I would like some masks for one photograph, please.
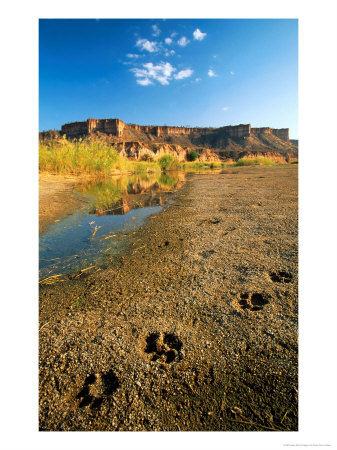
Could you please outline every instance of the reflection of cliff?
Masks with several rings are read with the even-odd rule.
[[[122,198],[115,203],[108,209],[105,210],[101,209],[96,209],[95,214],[99,216],[102,215],[123,215],[129,212],[130,210],[144,207],[155,206],[161,206],[165,204],[168,198],[169,194],[164,192],[159,192],[155,193],[150,193],[125,197]]]
[[[90,196],[94,199],[91,207],[90,212],[97,215],[123,215],[133,209],[150,206],[161,206],[166,202],[172,190],[179,189],[185,182],[185,173],[172,173],[170,176],[164,175],[153,174],[153,176],[144,176],[118,177],[104,181],[91,181],[81,186],[81,192]]]

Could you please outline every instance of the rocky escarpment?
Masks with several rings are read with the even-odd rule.
[[[214,161],[218,160],[235,161],[241,158],[253,158],[257,155],[280,162],[290,162],[298,159],[298,141],[289,140],[289,128],[275,129],[269,127],[257,128],[252,128],[250,124],[233,126],[226,126],[218,128],[202,128],[155,126],[147,126],[125,123],[119,119],[89,119],[84,122],[75,122],[63,125],[60,132],[54,131],[48,131],[40,133],[40,139],[53,139],[64,135],[69,139],[76,139],[83,138],[96,140],[98,139],[116,147],[121,154],[133,160],[157,159],[166,154],[170,154],[181,161],[186,159],[187,154],[192,150],[198,151],[200,161]]]
[[[119,152],[124,156],[130,159],[136,160],[157,159],[165,155],[171,155],[180,161],[183,161],[187,159],[187,154],[192,150],[191,147],[184,147],[180,145],[161,143],[146,144],[137,141],[135,142],[118,142],[116,145]],[[199,151],[199,160],[204,161],[211,161],[220,160],[219,155],[207,148],[201,148]]]

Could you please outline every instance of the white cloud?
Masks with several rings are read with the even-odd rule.
[[[170,36],[173,38],[178,34],[177,32],[173,32],[173,34],[172,32]]]
[[[169,45],[174,41],[172,39],[168,37],[169,38],[165,38],[165,42],[168,46]]]
[[[177,70],[169,63],[162,62],[156,65],[152,63],[147,63],[142,65],[143,69],[137,68],[131,69],[137,79],[137,84],[145,85],[152,84],[152,80],[156,81],[163,85],[168,85],[170,80],[172,79],[172,73]]]
[[[201,78],[197,77],[195,80],[195,82],[197,82],[201,81]]]
[[[152,84],[153,84],[148,78],[144,78],[142,79],[138,79],[136,80],[137,84],[145,86]]]
[[[208,72],[208,76],[211,77],[216,77],[216,76],[215,72],[211,69],[209,69]]]
[[[182,46],[183,47],[187,45],[187,44],[191,41],[187,40],[188,39],[185,36],[181,37],[178,41],[178,45]]]
[[[178,80],[190,77],[193,73],[194,71],[191,69],[187,69],[180,71],[175,75],[174,74],[174,78]]]
[[[146,50],[152,53],[158,51],[157,44],[156,42],[152,42],[146,39],[138,39],[137,43],[136,41],[136,46],[141,48],[142,50]]]
[[[174,50],[168,50],[166,48],[164,53],[166,57],[172,56],[176,53],[175,52]]]
[[[157,25],[153,25],[152,27],[153,31],[152,36],[157,37],[159,36],[161,32]]]
[[[203,33],[197,28],[193,33],[193,38],[196,40],[200,40],[200,41],[204,39],[207,34],[208,33]]]
[[[130,54],[130,53],[126,55],[128,58],[138,58],[141,56],[138,54]]]
[[[221,109],[224,111],[226,111],[230,108],[226,106]]]
[[[236,73],[232,71],[231,72],[230,70],[230,74],[233,75]]]

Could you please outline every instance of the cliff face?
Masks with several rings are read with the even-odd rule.
[[[234,126],[227,126],[220,128],[191,128],[171,126],[146,126],[134,124],[126,124],[119,119],[88,119],[84,122],[75,122],[63,125],[61,128],[61,133],[65,133],[68,137],[73,137],[81,135],[90,134],[93,132],[101,132],[122,138],[125,130],[133,130],[158,137],[163,136],[190,135],[202,135],[216,131],[221,131],[224,136],[235,138],[249,137],[253,134],[270,133],[275,135],[284,140],[289,140],[289,129],[272,129],[268,127],[262,128],[251,128],[251,124],[242,124]]]
[[[61,129],[61,134],[65,134],[69,139],[86,136],[90,139],[100,138],[111,144],[116,145],[118,150],[128,158],[139,160],[149,158],[156,159],[166,154],[171,154],[179,160],[185,160],[188,152],[192,150],[198,151],[200,160],[210,161],[219,159],[226,160],[236,160],[244,155],[260,155],[284,162],[297,159],[298,145],[293,141],[289,140],[289,129],[274,129],[269,127],[257,128],[251,128],[251,124],[242,124],[234,126],[226,126],[218,128],[198,128],[166,126],[152,126],[133,124],[127,124],[117,119],[89,119],[84,122],[75,122],[63,125]],[[48,132],[41,133],[42,138],[47,137]]]
[[[119,152],[124,156],[130,159],[137,160],[141,160],[150,158],[155,160],[165,155],[171,155],[180,161],[186,161],[188,152],[192,150],[190,147],[183,147],[179,145],[159,143],[153,144],[150,146],[140,142],[118,142],[116,145]],[[208,149],[200,149],[199,154],[199,160],[204,161],[215,161],[220,159],[217,154]]]

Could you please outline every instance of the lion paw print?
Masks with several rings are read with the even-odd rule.
[[[262,310],[265,305],[269,303],[269,301],[266,297],[266,296],[260,293],[241,293],[243,294],[239,294],[239,297],[238,302],[241,309],[247,309],[251,311],[258,311]]]
[[[113,371],[108,372],[103,374],[91,374],[86,377],[84,384],[81,390],[76,397],[76,398],[80,400],[79,407],[83,407],[90,406],[91,409],[99,408],[103,402],[104,398],[113,394],[119,386],[119,381]]]
[[[151,361],[158,361],[168,364],[177,361],[181,360],[182,356],[181,350],[182,346],[182,342],[180,340],[175,334],[169,333],[153,333],[148,335],[146,339],[146,346],[144,351],[148,355]]]

